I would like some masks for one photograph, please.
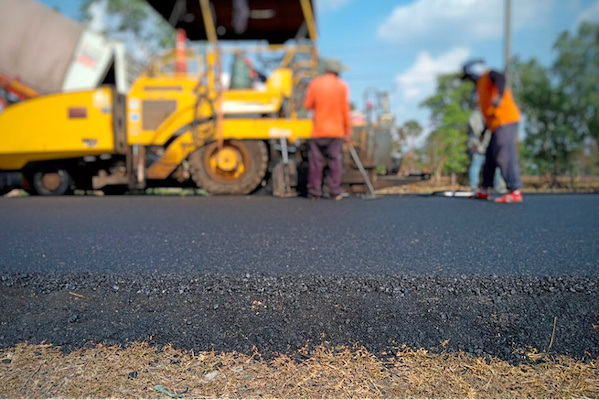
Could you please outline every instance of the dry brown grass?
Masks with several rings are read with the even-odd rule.
[[[598,360],[586,363],[562,356],[553,359],[541,354],[529,355],[537,361],[532,365],[513,366],[501,360],[475,358],[465,354],[432,354],[422,350],[403,349],[393,356],[376,357],[361,347],[332,349],[322,345],[300,362],[284,354],[266,362],[257,355],[207,352],[194,354],[165,347],[159,351],[143,343],[135,343],[126,348],[98,345],[64,354],[54,346],[22,344],[0,351],[0,398],[170,398],[159,386],[172,395],[188,398],[595,398],[599,397],[599,375]]]

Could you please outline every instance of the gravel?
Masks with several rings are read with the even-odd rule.
[[[297,354],[296,350],[324,343],[350,346],[359,343],[375,354],[394,352],[405,346],[440,352],[464,351],[476,356],[491,355],[514,363],[527,362],[527,352],[533,349],[585,359],[599,358],[599,278],[594,276],[460,276],[456,277],[391,275],[354,276],[349,275],[185,274],[4,273],[0,278],[0,349],[24,342],[57,344],[67,351],[94,343],[121,344],[142,341],[158,346],[172,344],[177,348],[197,351],[210,350],[258,353],[267,358],[278,353]]]

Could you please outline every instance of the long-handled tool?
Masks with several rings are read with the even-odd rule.
[[[370,199],[374,199],[376,197],[374,189],[369,177],[368,176],[358,155],[353,145],[349,143],[348,148],[352,157],[360,172],[370,192]]]

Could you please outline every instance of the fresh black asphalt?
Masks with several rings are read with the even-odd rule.
[[[465,199],[411,196],[391,196],[369,201],[353,198],[337,202],[326,200],[312,202],[302,198],[282,199],[267,197],[77,197],[0,199],[0,272],[211,273],[251,273],[456,275],[467,274],[494,275],[554,275],[558,274],[599,275],[599,195],[528,195],[524,204],[503,205]]]
[[[369,201],[354,197],[342,201],[270,198],[262,196],[234,197],[156,197],[152,196],[29,198],[0,198],[0,349],[26,341],[52,343],[68,349],[101,342],[123,344],[140,339],[158,346],[170,343],[182,349],[257,352],[267,355],[322,343],[351,346],[358,343],[379,354],[389,354],[404,345],[441,352],[462,350],[478,356],[490,355],[514,362],[530,362],[525,353],[532,348],[587,359],[599,358],[599,196],[593,195],[527,195],[523,204],[501,205],[475,200],[419,196],[391,196]]]

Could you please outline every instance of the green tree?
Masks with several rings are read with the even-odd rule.
[[[419,153],[423,164],[427,170],[432,172],[434,179],[438,181],[441,177],[443,172],[443,168],[447,159],[447,155],[445,151],[445,145],[438,130],[434,131],[427,136],[425,144]]]
[[[391,145],[391,153],[393,158],[401,161],[399,165],[397,166],[402,173],[408,174],[416,171],[415,167],[416,153],[410,147],[410,142],[419,136],[423,131],[422,126],[415,120],[408,120],[401,125],[396,127],[394,131],[392,144]]]
[[[569,98],[568,106],[573,118],[570,121],[581,135],[592,136],[596,141],[599,137],[599,24],[583,23],[579,28],[577,35],[575,36],[566,31],[559,36],[554,46],[558,53],[557,59],[553,67],[553,71],[560,81],[559,89]]]
[[[175,30],[143,0],[82,0],[80,6],[81,21],[86,24],[92,20],[92,13],[93,7],[105,7],[107,16],[103,33],[109,38],[125,42],[129,47],[133,46],[137,48],[142,47],[150,55],[165,49],[174,47],[175,39]]]
[[[514,80],[514,84],[520,106],[526,117],[526,136],[524,142],[529,159],[541,175],[549,174],[555,178],[567,171],[573,155],[579,146],[580,138],[578,131],[571,123],[571,118],[569,100],[565,92],[559,90],[559,83],[554,83],[550,76],[550,72],[535,60],[531,60],[525,63],[517,63],[514,69],[518,78]]]
[[[466,144],[467,138],[467,125],[468,117],[472,109],[471,97],[474,86],[469,82],[461,81],[456,74],[442,75],[437,78],[437,89],[435,94],[421,103],[421,107],[428,108],[431,112],[431,119],[433,127],[433,131],[427,139],[423,153],[429,166],[435,173],[435,177],[438,178],[443,174],[451,173],[454,179],[456,173],[462,173],[467,170],[469,163]]]
[[[546,68],[534,59],[524,62],[516,62],[514,70],[514,91],[521,108],[526,116],[526,135],[523,152],[527,157],[524,170],[535,170],[538,174],[551,176],[550,185],[557,185],[557,177],[566,174],[572,177],[582,172],[577,158],[584,154],[581,148],[598,139],[599,121],[599,37],[599,25],[582,24],[576,37],[567,32],[561,33],[554,46],[558,53],[557,59],[551,68]]]
[[[392,144],[392,151],[397,154],[402,154],[408,151],[408,145],[410,141],[418,137],[423,131],[422,126],[415,120],[408,120],[402,125],[397,127],[396,134]]]
[[[423,132],[422,126],[415,120],[407,120],[403,125],[398,128],[399,139],[404,142],[417,137]]]

